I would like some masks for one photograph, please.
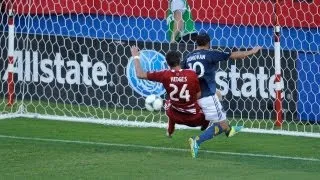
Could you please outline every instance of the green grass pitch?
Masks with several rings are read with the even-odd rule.
[[[295,137],[257,134],[241,133],[231,138],[220,136],[204,144],[201,148],[198,159],[192,159],[188,147],[187,138],[200,132],[196,130],[178,130],[172,139],[166,138],[164,129],[150,128],[132,128],[105,126],[96,124],[75,123],[54,121],[36,120],[19,118],[15,119],[0,120],[0,179],[149,179],[232,179],[258,180],[285,179],[318,179],[320,175],[320,139],[313,138]]]

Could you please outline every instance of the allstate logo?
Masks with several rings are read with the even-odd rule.
[[[126,71],[128,80],[131,87],[138,93],[143,96],[147,96],[153,94],[160,96],[161,95],[165,93],[165,90],[161,83],[154,82],[137,78],[134,66],[134,62],[132,56],[129,60]],[[156,71],[165,69],[169,69],[166,63],[165,58],[162,54],[156,51],[152,50],[143,50],[141,51],[140,52],[140,63],[144,71]]]

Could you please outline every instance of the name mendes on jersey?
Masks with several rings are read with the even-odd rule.
[[[17,76],[19,81],[27,81],[37,82],[50,83],[56,80],[57,83],[64,84],[85,84],[91,86],[93,83],[99,86],[104,86],[108,84],[106,79],[107,73],[107,68],[105,64],[101,62],[97,62],[93,63],[90,61],[88,61],[88,54],[82,54],[82,61],[79,62],[75,60],[69,60],[65,62],[60,53],[56,53],[54,60],[47,59],[43,59],[39,61],[38,56],[38,52],[34,51],[32,53],[32,60],[31,62],[30,51],[25,51],[25,59],[23,60],[23,51],[15,51],[15,65],[13,71]],[[8,76],[9,66],[6,70],[2,80],[7,80]],[[39,70],[41,70],[41,76]]]

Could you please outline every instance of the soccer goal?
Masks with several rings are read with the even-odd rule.
[[[130,55],[130,46],[136,44],[142,49],[141,58],[143,68],[150,71],[167,68],[164,57],[167,50],[179,50],[184,56],[196,47],[191,43],[170,43],[168,36],[169,26],[167,22],[174,17],[168,13],[171,7],[166,0],[141,1],[131,0],[100,1],[94,0],[40,0],[36,1],[24,0],[3,0],[1,4],[0,45],[0,76],[1,80],[0,103],[0,119],[18,117],[25,117],[69,121],[85,122],[124,126],[155,127],[166,127],[167,118],[163,111],[150,112],[145,109],[144,102],[146,96],[153,94],[165,98],[165,91],[160,84],[136,79]],[[188,23],[193,23],[197,32],[203,31],[209,33],[212,39],[212,48],[227,51],[246,49],[259,45],[263,47],[261,53],[250,57],[242,61],[230,61],[220,63],[215,77],[219,91],[223,96],[223,104],[231,124],[245,125],[245,132],[281,134],[300,136],[320,137],[320,48],[320,2],[311,0],[292,0],[272,1],[262,0],[190,1],[182,0],[186,7],[183,12],[188,11],[192,16]]]

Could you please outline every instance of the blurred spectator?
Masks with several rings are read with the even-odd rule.
[[[195,24],[193,19],[192,16],[190,7],[188,4],[187,0],[169,0],[169,7],[167,13],[167,23],[169,27],[169,29],[168,36],[171,43],[178,42],[194,43],[197,35],[195,28]]]

